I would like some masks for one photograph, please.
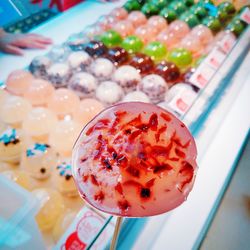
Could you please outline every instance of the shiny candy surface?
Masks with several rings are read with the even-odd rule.
[[[167,23],[165,19],[163,17],[159,16],[153,16],[149,18],[147,24],[150,27],[152,27],[156,29],[157,31],[158,32],[159,32],[164,29],[167,28]]]
[[[131,35],[133,36],[129,36],[124,39],[121,46],[125,49],[130,53],[134,53],[138,52],[142,49],[143,45],[143,43],[140,38],[137,37],[137,36]]]
[[[169,25],[169,32],[172,32],[176,38],[182,38],[186,36],[190,31],[190,29],[187,24],[184,21],[178,20],[174,21]]]
[[[79,102],[80,101],[78,96],[72,91],[68,89],[64,88],[59,88],[61,89],[57,89],[49,100],[48,103],[48,108],[54,112],[59,118],[63,118],[66,115],[72,115],[73,112],[78,108]]]
[[[139,26],[147,23],[147,19],[145,15],[141,12],[139,11],[132,11],[128,16],[127,20],[128,20],[132,23],[134,27],[138,27]]]
[[[164,58],[166,56],[167,50],[164,44],[161,43],[157,41],[156,41],[148,44],[144,49],[144,53],[149,56],[154,60],[160,60]]]
[[[133,25],[130,21],[126,20],[122,20],[124,21],[121,21],[117,23],[113,26],[113,29],[119,33],[123,38],[127,36],[132,35],[134,33],[134,29]]]
[[[199,25],[195,27],[194,27],[191,32],[190,34],[195,37],[199,38],[201,43],[203,43],[201,44],[205,46],[207,45],[213,41],[213,35],[211,31],[207,26],[203,25]]]
[[[146,55],[141,53],[136,53],[131,59],[129,63],[129,64],[137,69],[141,74],[145,74],[149,73],[153,70],[154,66],[154,62],[153,61],[150,57]]]
[[[31,83],[29,87],[25,93],[24,92],[24,97],[28,100],[29,100],[32,105],[35,106],[46,106],[49,100],[53,94],[55,90],[53,86],[52,86],[50,82],[40,79],[34,79]]]
[[[178,67],[183,67],[187,66],[192,63],[192,54],[187,50],[183,48],[178,48],[171,50],[168,57],[170,61],[174,62]]]
[[[23,95],[26,91],[31,83],[31,82],[33,79],[33,78],[32,74],[26,71],[22,70],[15,70],[9,75],[6,81],[6,87],[9,92],[16,95]]]
[[[122,38],[120,34],[117,31],[113,30],[110,30],[106,31],[106,32],[102,34],[100,38],[103,43],[107,46],[109,47],[118,45],[122,42]]]
[[[139,27],[135,30],[135,35],[137,36],[146,44],[151,41],[155,40],[156,34],[156,32],[152,29],[150,29],[150,27],[146,25],[143,25]]]
[[[114,9],[113,9],[110,14],[110,15],[115,17],[115,18],[119,20],[123,20],[123,19],[127,18],[128,14],[128,12],[123,8],[119,7]]]
[[[107,213],[127,217],[139,217],[150,216],[164,213],[178,206],[185,201],[192,188],[197,168],[196,159],[197,153],[194,139],[183,123],[170,113],[161,108],[151,104],[133,102],[120,104],[110,107],[102,112],[84,128],[74,147],[73,154],[73,174],[82,198],[96,208]]]
[[[112,61],[115,65],[119,65],[124,63],[128,61],[129,55],[127,51],[123,48],[119,47],[114,47],[109,49],[106,55],[107,58]]]

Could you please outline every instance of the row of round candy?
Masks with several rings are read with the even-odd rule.
[[[236,12],[234,5],[230,2],[223,2],[215,6],[212,1],[207,0],[196,3],[192,0],[181,1],[155,0],[147,1],[144,5],[140,5],[138,1],[134,0],[129,0],[123,7],[129,12],[135,10],[139,10],[147,16],[158,15],[162,16],[169,22],[171,22],[178,18],[179,19],[185,21],[190,27],[194,27],[200,23],[205,25],[215,32],[219,31],[221,29],[226,26],[226,28],[239,34],[239,30],[243,23],[235,20],[235,18],[231,24],[230,21]],[[241,9],[237,12],[239,13],[243,10]]]

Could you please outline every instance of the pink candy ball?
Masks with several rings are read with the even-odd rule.
[[[127,20],[128,20],[135,26],[133,27],[137,27],[139,26],[147,23],[147,19],[145,15],[142,12],[138,11],[132,11],[128,16]]]
[[[169,32],[172,32],[176,37],[180,39],[185,37],[190,31],[190,29],[188,25],[183,21],[177,20],[173,21],[169,26]]]
[[[125,37],[133,34],[134,32],[134,28],[131,22],[127,20],[122,20],[124,21],[119,21],[118,23],[113,26],[113,29],[119,33],[122,37]]]
[[[163,17],[159,16],[153,16],[149,18],[147,24],[148,26],[153,27],[159,32],[166,28],[168,27],[166,26],[168,26],[166,21]]]
[[[204,25],[199,25],[197,26],[192,29],[190,34],[194,37],[197,37],[200,41],[202,44],[203,45],[205,46],[209,44],[213,41],[214,38],[212,33],[210,29]]]
[[[110,14],[112,16],[119,20],[122,20],[127,18],[128,14],[128,12],[123,8],[120,7],[113,9]]]

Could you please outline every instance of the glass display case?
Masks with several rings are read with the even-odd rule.
[[[250,91],[249,86],[250,76],[248,70],[250,63],[250,26],[249,24],[242,34],[234,41],[228,33],[214,47],[187,80],[195,89],[195,96],[185,91],[180,91],[172,97],[167,108],[173,112],[187,125],[197,141],[199,155],[198,162],[200,168],[195,187],[188,200],[185,204],[171,212],[158,216],[147,218],[139,218],[125,219],[120,234],[117,249],[140,249],[141,245],[145,249],[194,249],[198,247],[202,240],[226,186],[249,129],[249,121],[246,110],[249,103],[246,93]],[[73,221],[62,237],[55,244],[49,232],[43,234],[47,246],[57,249],[69,249],[74,246],[78,249],[108,249],[114,227],[115,219],[86,206],[74,217],[70,217]],[[78,35],[86,25],[94,23],[99,16],[109,13],[114,7],[122,5],[124,1],[103,4],[96,2],[89,2],[83,3],[62,14],[34,30],[39,33],[49,35],[54,38],[56,43],[61,44],[83,38]],[[0,54],[0,80],[4,88],[8,73],[17,68],[27,68],[33,57],[44,52],[29,51],[24,59],[17,59],[13,57]],[[227,150],[231,153],[226,162],[223,156],[223,150]],[[82,203],[78,200],[74,206],[78,211],[81,207]],[[232,131],[240,131],[237,135],[231,135]],[[220,170],[211,169],[220,166]],[[216,172],[216,178],[212,175]],[[234,117],[236,121],[232,124]],[[211,158],[216,159],[214,163]],[[63,55],[68,52],[63,51]],[[231,144],[235,144],[230,149]],[[70,199],[66,202],[70,204]]]

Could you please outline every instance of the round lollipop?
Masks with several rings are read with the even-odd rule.
[[[184,202],[192,188],[197,170],[196,158],[197,153],[194,139],[184,124],[173,115],[165,110],[155,105],[137,102],[119,104],[108,108],[102,112],[86,125],[78,138],[73,150],[73,173],[79,192],[84,200],[99,210],[104,212],[122,217],[139,217],[152,216],[170,211]]]

